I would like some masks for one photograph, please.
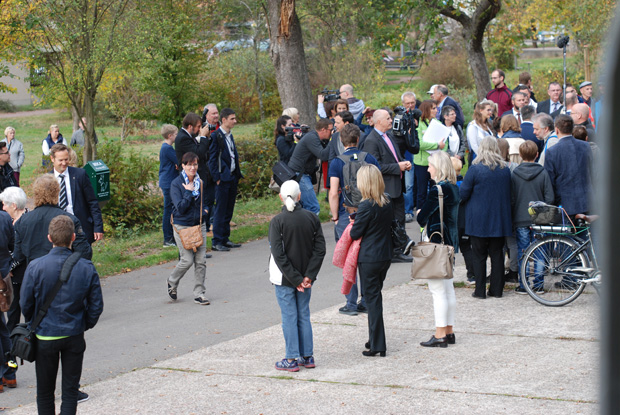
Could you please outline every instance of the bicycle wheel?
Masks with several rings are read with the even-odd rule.
[[[572,257],[570,256],[578,249],[579,244],[572,239],[564,236],[548,236],[531,244],[525,251],[519,275],[528,294],[536,301],[547,306],[562,306],[574,301],[583,291],[586,285],[580,282],[586,277],[576,272],[572,272],[570,268],[589,267],[589,259],[583,250]]]

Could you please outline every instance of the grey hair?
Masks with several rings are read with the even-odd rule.
[[[401,96],[401,103],[407,97],[413,97],[414,100],[416,100],[416,96],[414,92],[409,91],[405,91]]]
[[[532,117],[532,122],[534,123],[538,123],[541,128],[546,128],[550,131],[554,131],[555,127],[553,119],[549,114],[543,113],[538,113]]]
[[[15,204],[17,209],[21,210],[25,209],[27,202],[27,197],[24,191],[18,187],[12,186],[5,189],[0,195],[0,199],[3,203],[8,205]]]
[[[446,96],[449,95],[449,90],[445,85],[441,85],[441,84],[436,86],[435,92],[439,91],[442,95]]]
[[[300,195],[300,187],[298,182],[294,180],[290,180],[283,182],[280,188],[280,196],[288,211],[291,212],[294,210]]]
[[[478,149],[477,156],[471,165],[481,164],[486,166],[493,170],[497,167],[504,168],[506,165],[505,161],[502,159],[497,141],[497,139],[493,137],[487,136],[481,140]]]
[[[217,111],[217,105],[214,103],[209,103],[206,105],[205,106],[203,110],[205,110],[216,109]]]

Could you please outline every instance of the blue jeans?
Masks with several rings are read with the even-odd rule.
[[[309,175],[303,174],[301,177],[299,184],[300,186],[302,207],[307,210],[319,215],[320,211],[320,206],[317,198]]]
[[[408,171],[404,171],[405,185],[406,190],[404,194],[405,212],[407,214],[412,214],[413,216],[415,203],[414,198],[414,186],[415,174],[413,168]]]
[[[283,336],[284,334],[286,349],[285,359],[296,359],[299,357],[308,357],[313,355],[313,339],[312,328],[310,320],[310,313],[309,304],[311,296],[311,289],[307,289],[303,292],[299,292],[296,288],[289,287],[281,285],[276,285],[275,288],[276,297],[281,310]]]
[[[523,253],[534,240],[534,232],[528,227],[517,227],[515,231],[518,255],[518,268],[520,274],[523,260]],[[543,264],[539,261],[535,260],[535,274],[534,286],[537,288],[544,283],[543,270]],[[520,275],[519,282],[520,287],[525,290],[522,279],[526,276]]]
[[[164,238],[164,242],[174,242],[173,229],[172,230],[171,220],[172,208],[173,204],[170,195],[170,188],[162,189],[164,201],[164,205],[162,225],[163,234]]]

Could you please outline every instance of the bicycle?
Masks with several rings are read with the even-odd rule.
[[[577,226],[572,225],[532,225],[531,228],[535,233],[536,240],[527,248],[524,254],[519,276],[528,294],[536,301],[546,306],[561,306],[571,303],[581,294],[590,282],[599,294],[601,279],[601,274],[593,247],[590,230],[590,223],[595,220],[597,216],[577,215]]]

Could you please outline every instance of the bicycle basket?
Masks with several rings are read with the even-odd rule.
[[[530,201],[528,211],[532,219],[532,223],[536,225],[544,225],[563,224],[563,211],[558,207],[544,203],[545,202],[536,201],[531,203]]]

